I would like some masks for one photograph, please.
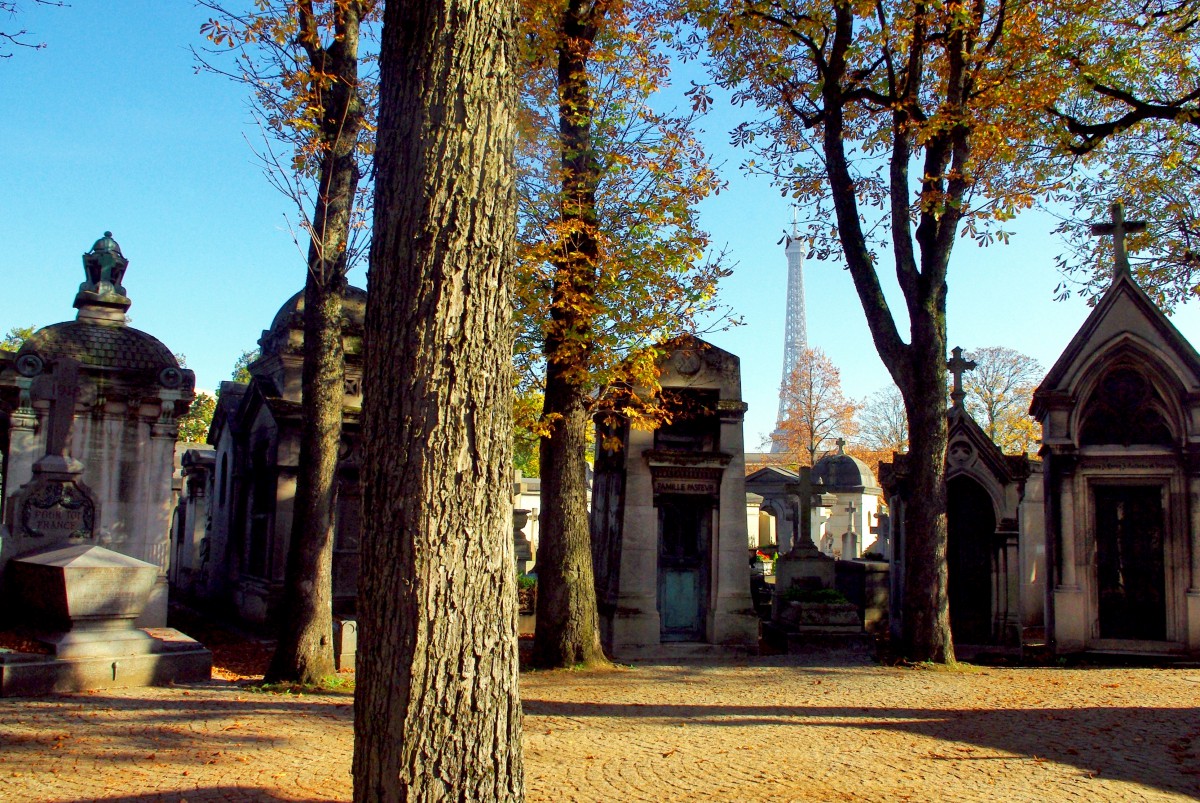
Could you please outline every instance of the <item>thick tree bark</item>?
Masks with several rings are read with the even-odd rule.
[[[297,8],[301,37],[314,74],[337,76],[330,87],[321,94],[320,142],[323,149],[317,199],[311,228],[303,315],[304,343],[302,374],[302,417],[296,494],[287,561],[278,643],[265,679],[269,682],[288,680],[314,684],[334,672],[332,620],[332,564],[337,461],[342,429],[344,394],[344,352],[342,336],[342,301],[346,284],[347,248],[359,175],[355,151],[362,122],[361,102],[358,96],[358,38],[362,9],[356,1],[340,6],[335,41],[326,48],[320,42],[310,7],[302,2]]]
[[[507,280],[514,259],[515,199],[513,178],[516,8],[514,0],[394,0],[386,5],[383,32],[375,213],[367,319],[364,413],[364,515],[354,758],[354,796],[356,801],[515,801],[523,798],[522,757],[511,502],[511,311]]]
[[[945,344],[945,315],[931,310],[913,338],[910,381],[906,402],[910,439],[907,467],[911,485],[904,509],[904,597],[901,601],[901,652],[908,660],[947,663],[955,661],[948,608],[947,535],[945,473],[945,452],[947,444]]]
[[[584,456],[587,448],[586,430],[590,422],[585,400],[578,387],[559,378],[562,368],[550,362],[547,372],[545,407],[547,413],[556,414],[550,436],[541,439],[540,450],[543,507],[537,561],[538,587],[536,627],[532,663],[540,667],[566,667],[581,664],[606,663],[601,644],[591,545]]]
[[[583,387],[587,378],[591,331],[590,314],[584,311],[595,297],[599,255],[596,197],[601,175],[592,140],[593,107],[588,64],[598,25],[608,9],[605,1],[569,0],[562,13],[558,59],[559,120],[562,161],[561,218],[565,234],[555,276],[549,326],[544,348],[547,365],[543,418],[550,426],[550,437],[542,439],[540,447],[543,510],[537,555],[538,601],[533,654],[533,665],[547,668],[606,662],[601,646],[587,506],[584,462],[587,448],[586,431],[590,424]]]

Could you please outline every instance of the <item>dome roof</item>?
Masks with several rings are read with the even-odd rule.
[[[825,456],[817,461],[813,468],[811,477],[813,482],[821,481],[828,491],[832,491],[878,487],[875,476],[865,462],[843,452]]]
[[[126,326],[105,325],[80,321],[70,321],[51,325],[38,330],[22,345],[19,355],[34,353],[48,361],[60,357],[69,357],[88,367],[158,371],[164,368],[180,369],[175,356],[161,341],[142,331]]]
[[[278,350],[281,345],[288,342],[287,334],[289,330],[303,330],[304,291],[302,288],[284,303],[277,312],[268,330],[266,330],[260,342],[264,352]],[[343,299],[343,316],[347,323],[347,329],[357,332],[361,332],[365,322],[367,292],[360,288],[347,285]]]

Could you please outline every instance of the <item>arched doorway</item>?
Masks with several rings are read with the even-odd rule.
[[[951,629],[955,644],[989,644],[994,642],[993,623],[993,557],[996,528],[996,518],[991,497],[978,481],[964,475],[950,479],[947,483],[948,542],[947,546],[948,586]]]

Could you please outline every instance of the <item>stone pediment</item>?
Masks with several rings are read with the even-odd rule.
[[[981,469],[992,476],[1002,485],[1027,477],[1029,473],[1029,459],[1024,455],[1007,455],[991,440],[983,429],[965,409],[955,406],[948,413],[948,432],[946,462],[946,479],[968,470],[978,473]]]
[[[1031,412],[1036,418],[1043,419],[1048,407],[1071,400],[1096,364],[1118,349],[1127,348],[1145,355],[1174,376],[1178,385],[1190,392],[1200,392],[1200,355],[1129,275],[1120,273],[1105,293],[1035,391]]]
[[[795,472],[780,466],[766,466],[747,476],[746,481],[747,490],[760,495],[768,495],[774,492],[784,492],[787,486],[793,485],[799,481],[799,474]]]

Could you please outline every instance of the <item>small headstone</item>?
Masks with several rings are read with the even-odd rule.
[[[514,544],[515,560],[518,574],[527,574],[533,565],[532,541],[522,532],[529,521],[530,511],[523,509],[513,509]]]

